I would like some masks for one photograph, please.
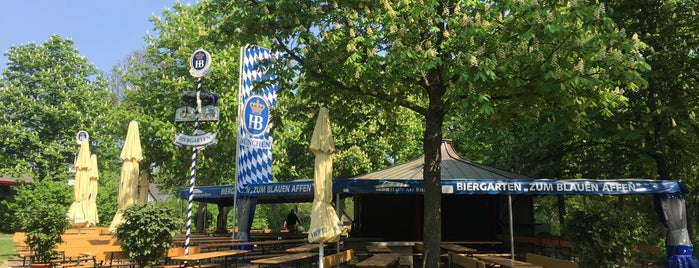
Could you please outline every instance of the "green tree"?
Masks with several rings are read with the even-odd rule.
[[[150,141],[144,144],[145,160],[141,167],[155,166],[158,172],[151,177],[171,192],[188,185],[191,156],[191,148],[177,148],[170,142],[175,132],[188,133],[192,131],[192,123],[172,123],[175,109],[184,105],[180,97],[182,92],[195,90],[195,79],[189,75],[187,61],[195,49],[202,47],[211,53],[213,60],[211,73],[203,79],[202,91],[218,94],[218,105],[221,110],[221,121],[214,123],[201,123],[200,128],[218,134],[218,143],[199,152],[197,167],[197,185],[233,184],[236,167],[224,163],[234,163],[237,135],[236,124],[238,95],[238,56],[242,43],[230,42],[232,36],[220,27],[226,15],[220,3],[204,2],[193,6],[176,4],[160,16],[152,19],[157,36],[147,36],[150,45],[141,56],[130,57],[128,63],[118,68],[120,73],[112,76],[124,80],[123,84],[131,86],[125,92],[124,105],[139,114],[142,136]],[[363,111],[333,113],[333,122],[347,122],[334,125],[336,149],[334,171],[335,177],[350,177],[384,167],[397,161],[411,159],[419,154],[414,142],[421,132],[421,122],[413,115],[369,106]],[[296,98],[291,89],[279,93],[277,109],[273,111],[274,126],[271,131],[274,138],[273,178],[278,181],[312,178],[313,156],[308,147],[318,108],[326,103],[306,98]],[[204,204],[198,204],[198,213],[203,213]],[[390,132],[401,132],[404,136],[391,136]],[[394,121],[403,121],[406,125],[395,125]],[[274,217],[257,212],[255,216]],[[381,120],[365,120],[373,117],[381,117]],[[263,40],[255,44],[266,45]],[[355,104],[363,105],[359,99]]]
[[[393,2],[385,1],[363,2],[234,1],[223,3],[226,13],[219,28],[243,42],[255,42],[263,38],[274,40],[272,49],[283,52],[286,64],[279,64],[277,70],[284,82],[298,79],[303,87],[295,88],[300,96],[346,107],[361,102],[361,108],[385,109],[410,111],[424,122],[422,145],[425,156],[425,201],[424,226],[426,258],[425,265],[436,267],[438,260],[439,244],[441,238],[439,145],[442,139],[445,118],[456,113],[488,116],[489,120],[509,124],[521,118],[539,118],[538,113],[548,107],[558,107],[556,117],[550,119],[571,130],[582,129],[593,115],[608,116],[625,100],[620,92],[636,90],[645,83],[637,71],[647,68],[638,53],[639,43],[627,38],[605,14],[603,7],[582,1],[562,3],[554,1],[511,1],[489,2],[467,1],[407,1]]]
[[[112,97],[106,90],[106,82],[99,74],[98,70],[83,57],[79,55],[72,42],[56,35],[49,38],[45,43],[38,45],[34,43],[11,47],[7,53],[8,63],[0,79],[0,112],[3,116],[0,120],[0,134],[7,138],[0,141],[0,173],[12,176],[31,176],[35,181],[48,180],[67,182],[73,175],[67,171],[73,161],[78,148],[75,141],[75,136],[78,131],[85,130],[91,134],[92,152],[104,159],[115,157],[114,142],[106,114],[111,106]]]
[[[189,58],[196,49],[203,48],[212,54],[211,73],[202,79],[202,92],[211,92],[217,94],[217,105],[221,111],[221,120],[217,122],[200,122],[198,128],[203,131],[217,133],[217,144],[197,152],[196,186],[208,185],[231,184],[236,176],[229,164],[235,162],[237,93],[232,89],[237,82],[237,65],[232,62],[239,52],[236,44],[215,45],[205,38],[204,34],[214,25],[219,18],[204,16],[207,5],[184,5],[177,2],[172,8],[163,11],[162,15],[151,18],[158,36],[146,36],[149,45],[144,52],[134,54],[119,70],[122,82],[128,86],[124,91],[123,103],[126,111],[139,121],[141,135],[143,139],[144,159],[141,165],[143,172],[153,173],[148,177],[164,187],[164,192],[179,195],[179,189],[189,185],[192,151],[192,147],[177,147],[172,143],[175,133],[193,133],[194,123],[175,123],[173,119],[177,108],[186,106],[181,97],[182,93],[197,91],[196,79],[189,74]],[[206,205],[202,203],[197,206],[197,229],[204,231]]]
[[[3,218],[11,219],[16,215],[24,208],[36,203],[50,203],[63,208],[65,212],[73,201],[73,192],[66,182],[58,182],[47,180],[42,181],[36,181],[30,184],[11,186],[14,193],[9,199],[0,201],[0,208]],[[20,226],[12,226],[19,222],[7,221],[3,221],[0,225],[0,229],[4,232],[11,232],[18,231]]]
[[[643,218],[636,212],[621,209],[613,204],[599,200],[601,202],[591,202],[592,205],[574,211],[566,217],[564,224],[564,236],[572,242],[574,249],[580,257],[580,267],[634,267],[637,249],[646,233],[642,223]],[[596,197],[605,199],[609,201],[609,197]]]
[[[559,112],[555,106],[546,112],[540,112],[540,117],[521,120],[522,124],[512,124],[504,129],[486,129],[470,126],[483,124],[486,120],[474,121],[465,116],[457,117],[454,123],[469,120],[467,124],[456,124],[454,133],[469,138],[461,144],[486,162],[537,177],[558,178],[584,178],[597,179],[638,178],[678,180],[688,185],[690,189],[697,189],[697,141],[696,120],[693,111],[697,109],[696,105],[698,68],[699,58],[697,54],[699,22],[695,18],[699,3],[691,1],[602,1],[602,6],[630,39],[642,41],[645,45],[638,51],[652,70],[642,74],[648,85],[637,90],[622,90],[623,97],[627,100],[627,105],[614,109],[614,116],[592,117],[591,123],[576,131],[569,131],[564,124],[556,124]],[[695,209],[688,209],[689,231],[696,241],[696,222],[699,217]],[[566,196],[566,202],[559,202],[559,220],[565,215],[564,207],[571,207],[576,200]],[[690,193],[688,200],[688,208],[699,205]],[[551,209],[540,209],[544,213],[555,212],[556,203],[551,203]],[[649,210],[649,202],[639,204],[640,211]],[[658,217],[648,217],[650,224],[659,225]],[[663,234],[653,237],[664,240]],[[532,150],[532,148],[546,148],[546,150]],[[626,196],[627,201],[634,198]]]
[[[618,126],[621,130],[614,136],[616,148],[628,149],[624,153],[632,162],[625,167],[629,170],[643,166],[647,167],[646,177],[667,180],[678,180],[686,184],[693,194],[689,194],[687,206],[691,208],[699,205],[697,197],[699,169],[699,153],[699,125],[695,113],[699,106],[699,56],[696,51],[699,46],[699,22],[696,18],[699,5],[698,1],[642,1],[603,1],[607,6],[611,17],[630,35],[635,36],[649,46],[640,52],[653,70],[644,74],[644,78],[648,81],[648,87],[638,91],[623,93],[629,100],[629,108],[611,120],[610,125]],[[689,230],[694,240],[698,239],[697,230],[699,215],[696,209],[687,209]]]

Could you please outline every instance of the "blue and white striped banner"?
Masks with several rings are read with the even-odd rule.
[[[272,182],[272,148],[273,138],[268,134],[271,126],[271,110],[275,108],[278,85],[273,81],[277,76],[271,70],[273,55],[269,49],[248,45],[241,49],[241,55],[238,120],[238,143],[236,177],[239,192],[243,192],[246,185]]]

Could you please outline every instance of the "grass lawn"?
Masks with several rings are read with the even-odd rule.
[[[12,241],[13,234],[4,234],[0,233],[0,264],[4,263],[5,260],[15,257],[16,255],[14,251],[14,247],[16,246],[16,243]]]

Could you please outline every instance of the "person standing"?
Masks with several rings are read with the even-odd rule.
[[[287,216],[286,221],[286,225],[288,230],[292,233],[296,233],[297,231],[297,224],[300,224],[300,221],[295,211],[296,210],[291,209],[291,210]]]

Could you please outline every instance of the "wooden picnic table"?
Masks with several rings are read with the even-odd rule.
[[[204,237],[200,238],[191,238],[189,244],[192,245],[215,244],[220,243],[226,243],[241,242],[241,240],[235,239],[233,239],[229,237]],[[186,246],[186,240],[184,239],[178,239],[173,241],[173,244],[177,245]]]
[[[367,245],[366,247],[369,253],[373,255],[374,254],[388,253],[392,253],[392,250],[386,246],[382,245]]]
[[[461,245],[490,245],[493,246],[500,245],[504,244],[500,241],[442,241],[442,243],[447,243]]]
[[[275,249],[282,249],[286,246],[295,246],[300,244],[307,243],[307,239],[284,239],[280,240],[270,240],[258,241],[236,242],[217,243],[205,244],[199,245],[200,248],[205,249],[212,251],[220,250],[222,248],[229,248],[241,246],[252,246],[260,248],[263,254]]]
[[[191,254],[184,256],[174,256],[169,259],[173,261],[186,262],[192,262],[197,263],[197,267],[201,267],[203,262],[210,262],[214,259],[219,258],[224,258],[224,266],[227,267],[228,263],[228,258],[246,254],[251,251],[245,250],[228,250],[224,251],[217,251]]]
[[[512,260],[511,258],[506,258],[495,256],[478,256],[477,258],[482,260],[486,262],[498,264],[502,267],[509,268],[543,268],[543,266],[530,263],[516,260]]]
[[[460,245],[449,243],[442,243],[441,242],[440,247],[448,252],[458,253],[471,254],[477,252],[477,250],[472,248],[466,247]]]
[[[384,253],[382,254],[377,254],[370,257],[356,264],[356,267],[379,268],[384,267],[388,267],[394,264],[398,261],[402,254],[396,253]]]
[[[382,247],[386,247],[390,249],[392,253],[397,253],[401,256],[401,262],[405,264],[405,266],[409,266],[410,268],[414,267],[413,262],[414,249],[417,244],[422,242],[416,241],[388,241],[386,242],[369,242],[368,245],[370,245]]]
[[[128,267],[132,267],[136,265],[136,263],[130,260],[128,261],[120,261],[115,264],[113,260],[126,260],[127,258],[120,246],[113,246],[100,249],[100,253],[94,252],[81,252],[78,254],[85,256],[91,257],[96,261],[102,261],[106,262],[100,266],[105,267],[113,267],[117,266]],[[97,255],[102,254],[104,255]]]
[[[310,244],[305,244],[300,246],[289,248],[288,247],[285,251],[289,253],[301,253],[315,251],[319,250],[319,245],[321,244],[315,243],[308,243]]]
[[[261,266],[274,266],[278,265],[280,266],[286,264],[291,264],[296,267],[300,266],[300,263],[308,259],[319,255],[316,253],[296,253],[292,254],[267,258],[252,260],[251,263],[256,264]]]

